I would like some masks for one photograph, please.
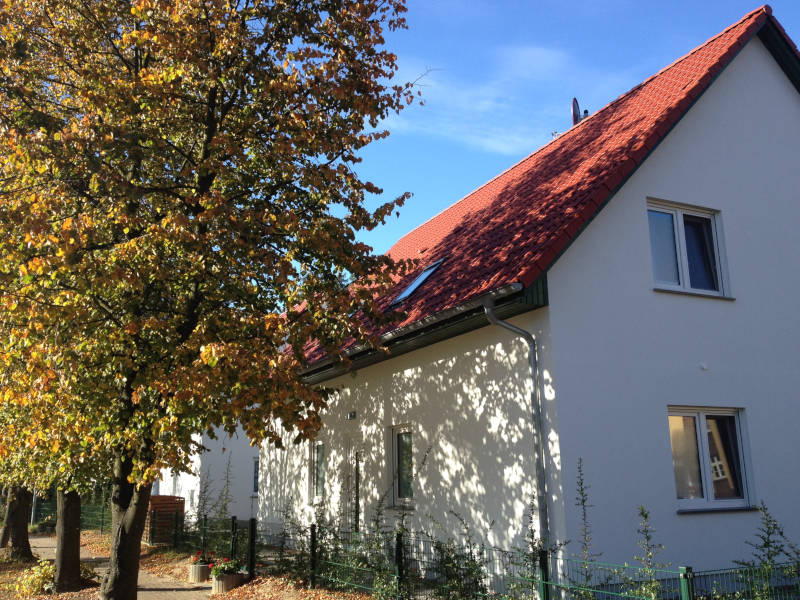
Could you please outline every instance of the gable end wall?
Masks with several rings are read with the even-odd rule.
[[[702,568],[720,567],[750,555],[744,540],[753,539],[759,515],[751,512],[678,515],[667,421],[668,404],[742,408],[749,436],[748,450],[755,503],[763,499],[796,540],[800,539],[800,519],[794,505],[800,494],[800,458],[796,432],[800,419],[800,367],[800,319],[796,301],[800,290],[800,243],[797,228],[800,216],[800,96],[758,38],[746,46],[548,273],[553,360],[566,498],[574,497],[577,458],[583,457],[591,497],[595,548],[609,561],[630,561],[636,552],[636,508],[643,504],[651,511],[658,541],[666,545],[662,560]],[[648,197],[720,210],[733,301],[655,292],[653,285],[646,203]],[[577,512],[568,500],[565,538],[579,539]]]

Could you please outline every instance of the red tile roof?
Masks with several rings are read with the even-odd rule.
[[[769,21],[775,24],[795,52],[794,45],[774,18],[770,7],[766,5],[745,15],[742,19],[587,118],[557,138],[400,239],[388,252],[394,259],[422,258],[420,269],[401,280],[387,300],[395,297],[428,265],[442,258],[445,262],[400,306],[408,315],[393,328],[399,328],[454,307],[511,283],[532,284],[553,262],[663,138],[743,46]]]

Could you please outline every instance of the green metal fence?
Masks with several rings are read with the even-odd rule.
[[[238,560],[252,577],[259,571],[289,574],[305,581],[313,587],[364,592],[381,599],[414,600],[620,600],[800,600],[800,563],[739,567],[730,569],[694,572],[689,566],[673,569],[577,560],[563,557],[563,553],[507,551],[475,544],[468,540],[460,545],[452,540],[444,542],[428,535],[389,531],[371,532],[346,532],[316,525],[257,529],[256,520],[202,517],[186,522],[176,512],[169,538],[171,547],[192,553],[201,552],[211,559],[227,557]],[[111,516],[106,505],[82,505],[81,528],[108,531]],[[34,521],[55,520],[56,502],[39,501],[35,509]],[[151,514],[150,523],[158,522],[155,514]]]
[[[800,598],[800,563],[786,563],[767,566],[746,566],[734,569],[695,572],[693,578],[694,598],[704,600],[796,600]]]
[[[236,560],[247,567],[248,571],[252,576],[255,568],[255,538],[256,524],[255,519],[245,520],[240,520],[235,517],[223,518],[210,518],[206,516],[202,516],[196,520],[186,522],[176,522],[172,538],[172,546],[177,549],[184,550],[192,553],[200,551],[210,559],[227,557]]]
[[[776,565],[770,568],[742,567],[724,570],[695,572],[689,567],[667,568],[586,561],[565,557],[560,553],[507,551],[469,543],[442,542],[427,535],[389,532],[355,533],[341,532],[314,525],[307,527],[260,529],[255,537],[256,559],[263,569],[277,573],[287,573],[303,580],[313,587],[366,592],[378,598],[400,600],[621,600],[800,600],[800,564]]]
[[[256,519],[240,520],[234,516],[223,518],[210,518],[204,515],[195,520],[185,521],[180,513],[172,513],[170,520],[170,530],[157,536],[154,532],[150,531],[150,539],[166,540],[162,545],[191,553],[202,552],[209,560],[227,558],[237,560],[251,578],[255,575],[256,561]],[[83,504],[81,508],[81,530],[97,530],[103,533],[109,532],[111,524],[110,512],[107,505]],[[49,500],[39,500],[34,508],[33,522],[54,527],[57,514],[56,502]],[[152,527],[161,522],[156,511],[151,511],[149,522]]]
[[[81,509],[81,530],[98,530],[102,533],[106,532],[110,528],[111,518],[107,504],[102,504],[82,504]],[[37,500],[36,504],[34,508],[32,520],[34,524],[54,524],[57,516],[57,506],[55,500]]]

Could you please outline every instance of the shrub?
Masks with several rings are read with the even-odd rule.
[[[53,564],[46,560],[40,560],[37,565],[27,569],[19,576],[15,584],[14,588],[18,595],[23,598],[32,597],[44,593],[52,593],[54,590],[54,582],[55,568]]]
[[[631,593],[642,598],[657,600],[661,590],[661,585],[657,576],[657,570],[667,568],[666,564],[657,562],[656,555],[664,549],[663,545],[655,542],[654,537],[655,530],[650,521],[650,513],[644,506],[640,506],[638,512],[640,523],[637,532],[640,538],[637,544],[643,554],[634,557],[641,565],[638,572],[637,579],[633,586]]]
[[[88,563],[82,562],[80,565],[80,573],[81,579],[89,581],[94,581],[100,579],[99,575],[95,572],[94,567]]]
[[[434,554],[433,567],[436,574],[436,585],[434,591],[434,596],[443,600],[463,600],[486,596],[488,592],[487,581],[488,577],[487,566],[488,562],[484,546],[478,544],[474,541],[469,527],[463,517],[451,511],[452,515],[460,521],[463,533],[463,545],[450,538],[443,542],[430,536],[433,543]]]
[[[783,527],[769,511],[763,500],[759,507],[760,517],[759,526],[756,533],[756,541],[745,541],[753,550],[752,559],[748,561],[734,561],[741,567],[746,568],[744,578],[754,598],[760,600],[772,598],[774,584],[782,579],[795,580],[800,576],[800,548],[786,536]]]

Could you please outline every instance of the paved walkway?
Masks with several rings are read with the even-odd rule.
[[[210,584],[205,585],[189,584],[170,578],[156,576],[140,569],[137,598],[141,600],[208,600],[211,588]],[[56,538],[49,536],[44,537],[36,536],[31,536],[30,541],[33,552],[44,559],[55,559]],[[81,546],[81,560],[90,562],[94,565],[97,572],[102,575],[108,563],[108,557],[98,557],[91,554],[86,547]]]

